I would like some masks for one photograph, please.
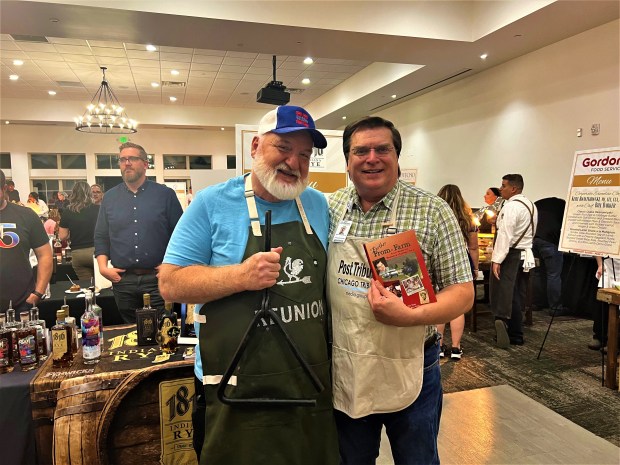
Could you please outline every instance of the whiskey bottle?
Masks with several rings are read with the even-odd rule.
[[[176,352],[178,336],[180,331],[177,325],[177,317],[176,313],[172,311],[173,306],[173,302],[165,302],[165,309],[159,325],[159,333],[158,337],[162,353],[174,354]]]
[[[56,258],[57,264],[61,264],[62,262],[62,244],[57,235],[53,243],[53,248],[54,254]]]
[[[12,332],[13,350],[13,358],[12,362],[14,364],[19,362],[19,352],[16,332],[18,328],[19,330],[20,323],[15,320],[15,311],[12,307],[12,301],[9,301],[9,307],[6,313],[6,322],[5,327]]]
[[[64,255],[66,264],[67,263],[71,263],[72,261],[72,250],[70,246],[70,242],[68,240],[67,245],[64,250]]]
[[[51,328],[52,350],[52,362],[54,368],[62,368],[69,367],[72,365],[74,357],[71,348],[72,329],[69,326],[65,321],[64,310],[61,309],[56,312],[56,324]]]
[[[5,373],[12,372],[14,368],[13,345],[13,331],[6,327],[6,313],[0,313],[0,373]]]
[[[64,304],[60,307],[64,315],[64,321],[68,324],[71,329],[71,349],[74,356],[78,353],[78,338],[77,327],[76,322],[74,317],[70,317],[69,311],[70,309],[66,302],[66,297],[64,297]]]
[[[81,317],[82,339],[82,345],[84,364],[95,364],[99,362],[101,355],[101,350],[100,327],[99,319],[92,309],[92,296],[90,290],[85,290],[85,312]]]
[[[44,320],[39,319],[39,311],[38,307],[34,306],[30,309],[30,325],[36,329],[37,333],[37,342],[39,361],[43,361],[47,359],[47,330],[46,325]]]
[[[29,371],[36,368],[38,364],[38,357],[37,334],[36,329],[29,325],[29,311],[24,311],[20,313],[21,326],[17,331],[17,335],[19,351],[19,360],[22,371]]]
[[[138,345],[153,345],[157,344],[158,320],[157,310],[150,306],[150,294],[143,294],[144,308],[136,310],[137,338]]]

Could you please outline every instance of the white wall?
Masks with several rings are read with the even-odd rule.
[[[379,115],[394,122],[403,135],[402,168],[418,168],[418,186],[436,193],[445,183],[459,184],[467,201],[473,206],[481,206],[483,193],[490,186],[498,186],[504,173],[522,173],[525,183],[525,194],[533,200],[551,196],[566,198],[574,151],[601,147],[620,146],[619,71],[619,21],[614,21],[518,58],[384,111]],[[592,136],[589,129],[594,122],[601,125],[601,135]],[[583,128],[583,138],[576,137],[577,128]]]

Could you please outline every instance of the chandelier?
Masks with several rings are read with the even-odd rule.
[[[105,76],[106,67],[100,67],[103,74],[101,85],[95,94],[83,115],[74,118],[76,125],[76,130],[83,132],[103,134],[129,134],[137,132],[137,122],[129,118],[110,87]]]

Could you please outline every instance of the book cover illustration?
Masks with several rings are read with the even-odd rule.
[[[414,231],[410,230],[382,238],[363,244],[374,279],[382,283],[384,287],[399,297],[408,306],[413,308],[427,303],[436,302],[434,290],[424,262],[421,250]]]

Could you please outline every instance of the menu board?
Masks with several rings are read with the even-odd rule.
[[[620,147],[576,151],[563,222],[559,250],[577,253],[620,258]]]

